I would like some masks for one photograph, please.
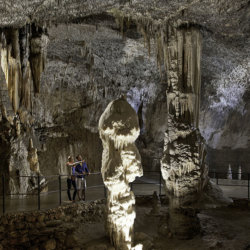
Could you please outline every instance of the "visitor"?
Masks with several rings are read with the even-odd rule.
[[[74,189],[73,198],[73,202],[75,202],[75,199],[77,191],[76,184],[75,169],[75,165],[74,160],[72,156],[69,156],[68,159],[68,161],[66,165],[67,165],[67,168],[70,168],[70,173],[67,178],[67,192],[68,198],[71,202],[72,201],[71,196],[71,185],[72,185]]]
[[[79,163],[77,164],[75,169],[76,173],[76,176],[77,192],[79,200],[83,200],[84,202],[85,198],[86,182],[85,176],[90,174],[86,164],[85,160],[82,160],[82,156],[80,155],[79,154],[76,158]]]

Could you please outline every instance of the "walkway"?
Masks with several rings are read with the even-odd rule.
[[[151,172],[149,173],[145,173],[144,177],[138,178],[133,184],[132,182],[131,187],[135,195],[152,195],[155,190],[159,194],[164,194],[164,188],[162,184],[160,185],[161,181],[159,172]],[[38,210],[38,197],[36,193],[32,195],[27,195],[26,197],[20,196],[13,196],[11,199],[10,196],[5,197],[5,212],[7,213],[19,211],[23,211]],[[40,194],[40,209],[45,209],[54,208],[60,205],[60,194],[59,189],[58,176],[57,176],[47,178],[48,182],[48,192]],[[218,182],[225,195],[230,197],[237,198],[248,198],[248,185],[247,180],[243,181],[232,180],[218,179]],[[99,174],[94,174],[87,177],[87,181],[86,200],[88,201],[105,198],[105,191],[101,175]],[[61,189],[61,201],[63,205],[71,202],[68,200],[67,193],[66,176],[61,181],[62,184]],[[3,212],[3,203],[2,196],[0,196],[0,214],[4,213]],[[216,183],[217,179],[211,179]],[[73,188],[70,192],[73,193]]]

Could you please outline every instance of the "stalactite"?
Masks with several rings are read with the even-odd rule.
[[[125,16],[120,10],[114,8],[109,11],[114,17],[116,22],[116,23],[120,29],[120,33],[121,33],[123,38],[125,37],[126,31],[126,30],[130,28],[131,22],[131,18],[129,16]]]
[[[16,114],[20,106],[30,111],[32,101],[31,101],[33,89],[35,93],[39,93],[40,78],[44,68],[46,57],[47,36],[42,33],[44,32],[40,27],[38,30],[40,35],[37,34],[37,28],[31,30],[31,25],[27,25],[20,29],[6,28],[1,30],[1,41],[0,45],[1,55],[1,67],[4,73],[9,97],[14,111]]]
[[[19,109],[20,93],[19,82],[21,78],[21,71],[20,58],[18,42],[18,30],[16,29],[12,29],[10,30],[5,30],[1,40],[2,40],[3,43],[1,47],[1,63],[3,71],[4,72],[7,86],[10,99],[12,103],[15,112]]]
[[[32,26],[32,36],[30,40],[30,62],[33,81],[34,87],[34,93],[39,93],[40,91],[40,81],[41,75],[45,67],[46,58],[47,52],[47,46],[48,38],[46,34],[44,33],[43,29],[37,26],[33,25]]]

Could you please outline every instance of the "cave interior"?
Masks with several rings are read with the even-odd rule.
[[[210,184],[209,173],[223,173],[228,176],[229,165],[235,179],[240,169],[243,178],[250,175],[250,2],[246,0],[171,0],[167,1],[161,0],[90,0],[10,1],[0,0],[0,51],[1,55],[0,82],[0,175],[5,177],[5,192],[0,185],[0,193],[17,194],[28,194],[37,191],[36,176],[42,175],[45,190],[48,183],[46,176],[69,174],[66,164],[69,155],[82,154],[91,172],[101,172],[104,165],[103,161],[104,136],[100,138],[98,124],[101,116],[110,102],[124,97],[136,114],[139,130],[133,151],[139,154],[143,172],[152,171],[161,172],[163,178],[168,207],[163,207],[156,213],[168,214],[168,224],[160,226],[162,234],[171,241],[159,240],[159,244],[155,243],[154,229],[160,218],[144,221],[141,215],[149,212],[144,208],[138,209],[138,218],[134,229],[138,231],[144,223],[152,223],[152,230],[147,232],[150,236],[138,234],[135,243],[143,242],[143,249],[199,249],[200,237],[196,242],[185,244],[185,237],[198,237],[188,231],[196,232],[197,218],[204,224],[209,215],[196,212],[197,198],[204,205],[201,196],[209,189],[219,190]],[[202,249],[250,249],[249,237],[224,230],[225,234],[237,234],[226,239],[207,237],[208,245],[202,245]],[[220,209],[213,213],[217,219],[223,218],[226,226],[231,213],[235,218],[240,211],[228,211],[226,206],[224,215]],[[111,245],[100,243],[99,248],[94,248],[93,241],[87,249],[112,249]],[[113,244],[116,249],[132,249],[119,241]],[[238,230],[246,230],[243,216],[241,224],[236,222]],[[129,147],[125,145],[114,147],[113,151],[122,151],[120,147]],[[249,219],[249,210],[244,211],[244,216]],[[213,231],[210,224],[205,231]],[[153,204],[159,205],[152,195]],[[187,210],[179,212],[185,206]]]

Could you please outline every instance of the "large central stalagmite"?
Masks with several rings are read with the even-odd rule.
[[[105,185],[107,188],[107,231],[109,234],[112,244],[118,249],[133,249],[133,228],[135,216],[134,206],[135,202],[135,198],[134,195],[130,189],[129,182],[132,182],[138,176],[142,176],[141,157],[134,143],[139,134],[139,127],[138,118],[135,111],[128,103],[125,98],[120,98],[110,103],[102,115],[99,121],[99,130],[103,145],[102,168],[102,174]],[[135,249],[139,249],[138,245]]]
[[[166,188],[172,207],[178,207],[194,201],[199,193],[203,185],[203,175],[204,171],[203,162],[203,149],[202,138],[198,130],[199,114],[200,86],[200,65],[201,43],[201,36],[199,31],[194,28],[187,28],[177,29],[169,26],[168,33],[166,51],[167,58],[166,59],[168,82],[168,89],[166,93],[168,105],[168,127],[165,135],[164,154],[161,169],[163,177],[166,182]]]
[[[200,66],[201,44],[201,36],[198,29],[185,27],[181,28],[175,28],[169,25],[166,40],[166,45],[162,46],[164,51],[166,71],[168,79],[168,89],[166,93],[168,105],[168,127],[165,134],[164,147],[164,152],[161,164],[162,175],[166,184],[166,190],[170,203],[170,226],[173,231],[180,230],[183,223],[190,224],[187,220],[188,216],[184,216],[180,219],[182,212],[177,212],[177,210],[193,203],[198,197],[207,180],[207,170],[204,164],[204,148],[203,141],[198,129],[199,115],[200,87]],[[183,234],[185,234],[185,229],[181,229]]]

